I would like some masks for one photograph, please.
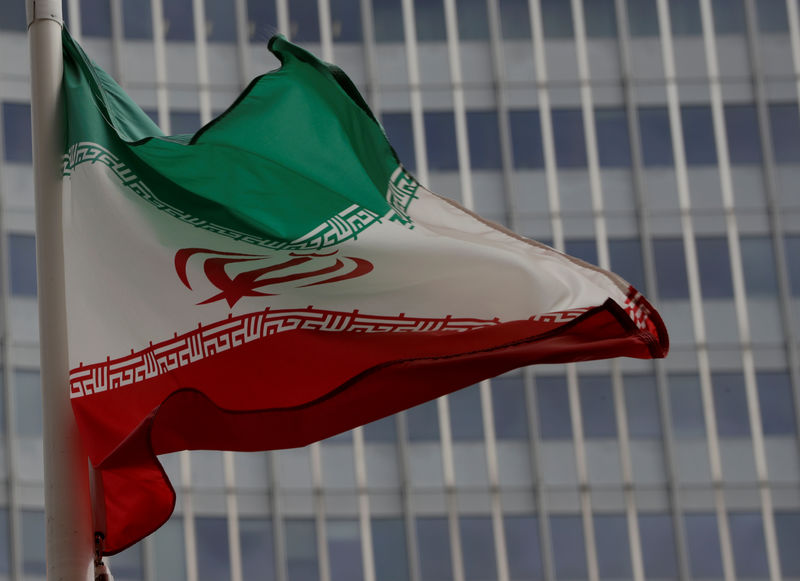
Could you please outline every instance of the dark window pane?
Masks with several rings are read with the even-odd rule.
[[[701,437],[705,435],[705,424],[699,376],[693,375],[669,375],[669,388],[671,416],[673,427],[676,437]]]
[[[556,159],[558,166],[564,168],[586,167],[587,164],[583,118],[580,109],[552,109],[552,118]],[[568,2],[563,4],[568,6]]]
[[[611,438],[616,437],[616,421],[612,388],[610,375],[581,375],[579,379],[579,388],[584,434],[586,438]]]
[[[410,113],[384,113],[381,117],[381,122],[385,132],[390,142],[401,162],[404,166],[412,170],[416,167],[416,163],[411,116]]]
[[[375,40],[378,42],[402,42],[404,39],[404,29],[402,12],[400,0],[372,0]]]
[[[220,517],[196,517],[195,522],[195,527],[197,550],[197,568],[199,581],[222,581],[230,579],[230,561],[227,525],[227,519]]]
[[[432,1],[428,0],[414,0],[415,19],[417,31],[417,37],[419,41],[441,41],[446,39],[446,29],[443,2]]]
[[[249,40],[259,42],[265,42],[276,32],[277,20],[275,0],[247,0],[248,24]]]
[[[194,41],[193,9],[191,0],[171,0],[163,4],[163,12],[165,32],[166,39],[170,41]]]
[[[360,581],[363,577],[363,572],[360,531],[358,521],[354,519],[333,519],[328,521],[326,531],[328,543],[331,581]]]
[[[22,567],[23,573],[27,576],[37,576],[42,578],[46,575],[45,552],[43,549],[43,541],[45,537],[45,521],[44,512],[40,510],[21,510],[22,532]]]
[[[673,166],[673,148],[668,111],[665,107],[640,107],[638,111],[638,115],[643,163],[647,167]]]
[[[365,440],[371,442],[396,442],[396,416],[392,415],[370,423],[364,426],[363,431]]]
[[[430,170],[453,170],[458,169],[458,162],[455,131],[455,119],[452,111],[445,111],[441,112],[428,112],[424,114],[427,153]]]
[[[702,237],[696,239],[697,259],[702,293],[705,298],[731,298],[733,293],[729,253],[727,239],[720,237]]]
[[[291,34],[291,40],[294,42],[319,42],[320,37],[319,24],[318,4],[317,0],[293,0],[289,5],[289,22]]]
[[[612,270],[621,276],[635,288],[644,292],[646,291],[641,243],[637,237],[633,239],[611,239],[608,241],[611,267]]]
[[[702,28],[699,4],[697,0],[669,0],[670,16],[672,30],[672,34],[676,36],[689,35],[698,35],[702,34]]]
[[[657,238],[652,241],[658,292],[661,299],[679,299],[688,298],[689,293],[683,241],[679,238]]]
[[[465,578],[468,581],[483,581],[496,578],[497,570],[492,522],[490,517],[466,517],[462,516],[459,520]]]
[[[601,579],[628,579],[632,577],[627,523],[625,515],[605,514],[594,515],[594,524],[599,574]]]
[[[742,578],[768,578],[769,574],[763,525],[760,513],[730,513],[729,520],[732,549],[737,577]]]
[[[452,393],[448,397],[452,438],[457,441],[474,441],[483,439],[483,428],[479,387],[477,384]]]
[[[635,37],[654,36],[659,36],[659,24],[656,0],[637,0],[633,1],[629,0],[627,6],[630,34]]]
[[[9,558],[9,549],[10,545],[9,532],[9,528],[8,509],[2,508],[0,511],[0,574],[8,575],[10,571]]]
[[[473,169],[502,169],[502,162],[497,111],[467,111],[466,117],[469,140],[470,161]]]
[[[759,402],[763,432],[766,435],[784,435],[789,436],[794,434],[796,428],[792,387],[789,374],[785,372],[759,372],[757,376]]]
[[[375,518],[371,521],[373,541],[373,549],[376,581],[408,581],[409,576],[405,528],[403,520],[399,518]]]
[[[550,515],[550,533],[556,578],[560,580],[587,579],[587,569],[585,557],[585,544],[581,517],[576,515]]]
[[[496,438],[501,439],[527,439],[528,435],[527,406],[523,381],[521,377],[506,378],[502,377],[493,379],[491,385],[491,390]]]
[[[237,38],[235,16],[235,12],[233,8],[227,0],[204,0],[204,9],[208,33],[207,40],[213,42],[235,42]]]
[[[689,557],[689,564],[692,575],[696,578],[723,578],[722,562],[716,514],[700,514],[685,514],[684,519]]]
[[[81,31],[84,36],[91,37],[109,37],[111,25],[110,4],[110,0],[81,0],[80,6],[81,18]]]
[[[407,423],[408,437],[410,441],[427,441],[439,439],[439,433],[438,412],[436,400],[432,400],[412,408],[406,411],[405,415]]]
[[[538,110],[511,110],[509,114],[511,133],[513,160],[517,169],[544,168],[543,148],[539,112]]]
[[[613,37],[617,35],[615,5],[614,0],[584,0],[583,5],[586,35],[589,37]]]
[[[37,296],[36,253],[35,236],[26,234],[10,234],[8,238],[9,242],[9,260],[11,293],[15,296]]]
[[[796,257],[800,256],[800,235],[789,235],[784,237],[785,247],[786,266],[788,273],[793,296],[800,296],[800,261]]]
[[[173,516],[153,534],[153,569],[156,573],[156,581],[171,581],[177,579],[186,579],[185,547],[183,522],[182,518]]]
[[[268,519],[242,518],[239,522],[239,526],[242,566],[242,575],[244,579],[260,579],[264,581],[274,581],[276,577],[275,572],[275,566],[272,522]]]
[[[15,410],[16,430],[18,435],[29,437],[42,436],[42,400],[40,374],[38,370],[15,369],[13,373],[15,400]]]
[[[142,562],[142,544],[139,543],[113,556],[113,563],[111,567],[113,570],[114,579],[120,581],[142,581],[144,578],[144,570]]]
[[[530,21],[528,0],[500,0],[500,9],[502,36],[506,39],[523,39],[531,37]]]
[[[2,108],[4,135],[4,157],[7,162],[31,163],[32,159],[31,109],[29,103],[18,103],[4,102]]]
[[[544,439],[570,439],[572,435],[571,422],[571,417],[566,380],[564,376],[542,376],[536,378],[536,387],[539,421],[540,436]]]
[[[639,525],[645,574],[649,578],[678,578],[672,518],[667,514],[645,514],[639,514]]]
[[[565,241],[565,251],[569,255],[582,260],[591,264],[597,265],[598,261],[597,247],[595,239],[570,239]]]
[[[718,433],[720,437],[740,437],[749,436],[750,430],[747,402],[743,375],[739,373],[713,373],[712,377],[713,391]]]
[[[625,375],[624,380],[624,390],[629,434],[631,438],[661,438],[661,426],[660,411],[656,381],[653,375]]]
[[[726,129],[730,160],[731,164],[760,164],[762,160],[761,149],[761,144],[756,110],[754,105],[726,105],[724,108]]]
[[[284,521],[286,538],[286,556],[289,581],[318,581],[319,575],[316,542],[316,534],[314,521],[310,519],[288,519]]]
[[[547,38],[569,38],[573,36],[573,26],[571,4],[562,0],[541,0],[541,11],[544,36]]]
[[[193,111],[171,111],[169,115],[170,119],[170,132],[172,135],[193,134],[201,128],[201,120],[199,112]]]
[[[599,162],[602,167],[631,167],[631,157],[627,118],[624,108],[614,108],[599,108],[595,110],[595,119]]]
[[[771,239],[766,236],[745,236],[740,239],[740,246],[746,291],[749,296],[777,296],[777,281],[776,266]]]
[[[714,28],[716,34],[738,34],[746,32],[746,23],[744,5],[743,0],[713,0],[712,5],[714,20]]]
[[[781,164],[800,163],[800,116],[797,103],[774,103],[769,105],[770,126],[773,145],[773,152],[776,163]]]
[[[419,548],[419,561],[421,581],[448,581],[453,578],[452,571],[450,542],[447,518],[435,517],[422,517],[416,519],[417,537]]]
[[[12,31],[25,32],[27,27],[26,10],[24,2],[20,2],[16,0],[0,0],[0,30],[8,30]]]
[[[700,105],[696,106],[682,106],[681,113],[686,161],[689,166],[705,165],[713,165],[717,163],[717,158],[711,110],[709,106]]]
[[[797,550],[797,540],[800,539],[800,512],[775,512],[775,525],[780,559],[781,571],[784,577],[800,577],[800,551]]]
[[[788,32],[788,17],[786,7],[786,2],[783,0],[756,0],[755,4],[757,9],[758,23],[760,31],[770,33],[783,33]]]
[[[486,0],[456,0],[456,6],[459,38],[462,40],[480,40],[487,39],[489,35],[488,26],[488,18]]]
[[[539,530],[538,518],[534,516],[504,516],[504,526],[509,572],[512,579],[526,580],[543,579],[543,570]]]
[[[330,7],[332,22],[332,30],[333,40],[337,42],[360,42],[362,39],[361,16],[360,5],[358,0],[330,0]]]
[[[152,39],[152,22],[151,3],[138,0],[122,0],[124,36],[129,39]]]

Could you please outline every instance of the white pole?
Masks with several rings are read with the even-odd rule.
[[[33,158],[35,185],[38,293],[40,326],[41,375],[42,387],[47,579],[51,581],[86,581],[92,578],[94,544],[90,510],[87,456],[81,447],[69,398],[61,200],[61,161],[64,151],[64,128],[61,93],[63,70],[61,35],[62,17],[60,0],[26,0],[30,44]]]

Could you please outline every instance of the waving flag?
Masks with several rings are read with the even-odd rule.
[[[303,446],[520,366],[624,356],[647,358],[665,356],[669,342],[661,320],[642,295],[617,276],[509,232],[426,190],[403,168],[370,111],[345,74],[278,36],[268,46],[281,62],[281,68],[256,79],[226,112],[192,136],[164,136],[105,73],[93,65],[65,32],[64,43],[67,137],[63,185],[71,401],[91,459],[103,481],[107,521],[106,552],[115,553],[155,530],[170,516],[176,497],[156,455],[186,449],[261,450]]]

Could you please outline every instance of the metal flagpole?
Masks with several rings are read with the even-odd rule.
[[[85,581],[92,578],[94,543],[90,507],[87,457],[81,446],[69,398],[65,292],[62,225],[61,162],[64,151],[64,130],[61,82],[63,71],[61,32],[62,23],[61,0],[26,0],[30,52],[33,153],[35,188],[38,290],[42,389],[47,578],[51,581]]]

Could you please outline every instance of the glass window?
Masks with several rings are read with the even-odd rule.
[[[186,570],[183,523],[182,518],[173,516],[153,534],[154,559],[153,570],[156,581],[173,581],[177,579],[186,579]]]
[[[529,11],[528,0],[500,0],[499,4],[501,20],[502,36],[506,39],[524,39],[531,38],[530,20]]]
[[[0,3],[0,30],[5,30],[25,32],[27,28],[27,24],[25,3],[14,0],[2,0]]]
[[[275,569],[274,546],[272,520],[264,518],[240,518],[239,523],[239,530],[241,550],[242,573],[243,579],[260,579],[264,581],[272,581],[276,580]]]
[[[763,32],[772,33],[781,33],[788,32],[788,17],[786,7],[786,2],[783,0],[756,0],[756,4],[758,20],[759,30]]]
[[[462,516],[459,520],[465,578],[468,581],[482,581],[497,578],[497,567],[491,517],[472,516],[470,517]]]
[[[361,16],[360,5],[358,0],[330,0],[331,22],[333,40],[337,42],[360,42],[362,39]]]
[[[800,577],[800,551],[797,550],[797,539],[800,539],[800,512],[775,512],[775,524],[781,568],[781,571],[784,577]]]
[[[628,14],[630,34],[635,37],[655,36],[659,36],[659,24],[656,0],[638,0],[626,2]]]
[[[0,510],[0,574],[8,575],[10,571],[9,558],[9,545],[10,547],[9,530],[8,511],[5,507]]]
[[[395,442],[397,437],[396,422],[396,416],[391,415],[365,425],[363,428],[364,439],[369,442]]]
[[[450,540],[447,519],[443,517],[421,517],[416,519],[417,537],[419,547],[419,561],[421,581],[448,581],[452,579],[452,570]]]
[[[263,42],[267,41],[276,30],[277,20],[275,0],[247,0],[248,30],[250,41]]]
[[[452,111],[443,111],[439,112],[424,112],[424,120],[428,161],[430,170],[458,170],[458,162],[455,131],[455,119]]]
[[[15,296],[36,296],[37,292],[36,263],[36,255],[35,236],[26,234],[10,234],[8,238],[9,242],[9,261],[11,294]]]
[[[170,119],[170,131],[172,135],[181,135],[183,134],[192,135],[199,130],[202,124],[199,112],[195,111],[170,111],[169,115]]]
[[[536,378],[536,388],[538,409],[540,438],[545,439],[572,439],[571,418],[566,379],[564,376],[542,376]]]
[[[460,40],[483,40],[489,38],[488,23],[488,18],[486,0],[456,0],[456,8],[458,24],[458,31]]]
[[[559,109],[555,108],[551,110],[552,118],[555,150],[557,165],[562,168],[586,167],[587,163],[585,138],[582,114],[580,109]],[[567,7],[569,3],[558,1]]]
[[[22,567],[23,571],[26,576],[36,576],[44,578],[46,570],[44,544],[45,534],[45,521],[44,512],[40,510],[27,510],[23,509],[21,512],[22,538]]]
[[[740,247],[745,285],[748,296],[777,296],[777,283],[776,262],[774,256],[771,237],[765,236],[743,236],[740,241]]]
[[[361,540],[358,520],[352,519],[330,519],[327,524],[327,535],[329,554],[331,581],[358,581],[363,579],[363,563],[361,549]]]
[[[666,107],[656,107],[639,107],[638,114],[643,163],[645,167],[661,167],[673,165],[673,148],[668,111]]]
[[[293,0],[289,5],[289,11],[291,40],[298,43],[309,42],[319,42],[320,38],[319,23],[318,4],[317,0]]]
[[[402,42],[404,39],[404,29],[402,12],[400,0],[372,0],[375,41],[380,42]]]
[[[625,375],[624,380],[624,393],[629,434],[631,438],[652,438],[656,439],[661,437],[661,423],[659,402],[656,382],[654,375]]]
[[[409,575],[405,527],[403,520],[399,518],[373,518],[371,522],[376,581],[408,581]]]
[[[712,0],[712,6],[714,21],[715,34],[741,34],[746,32],[746,20],[743,0]]]
[[[415,18],[417,33],[417,39],[420,41],[442,41],[446,40],[446,28],[443,2],[432,1],[428,0],[414,0]]]
[[[383,113],[381,116],[381,123],[387,136],[399,159],[405,167],[413,170],[416,162],[411,115],[410,113],[399,112],[401,113]]]
[[[593,518],[596,544],[599,575],[601,579],[630,579],[632,575],[627,523],[625,515],[619,514],[596,514]]]
[[[800,255],[800,235],[789,235],[784,237],[785,246],[786,266],[789,277],[791,289],[794,296],[800,296],[800,260],[795,259]]]
[[[439,440],[438,404],[435,400],[431,400],[408,410],[404,413],[407,423],[408,437],[410,441],[422,441]]]
[[[686,536],[686,541],[688,545],[689,561],[690,570],[694,578],[720,578],[724,577],[716,515],[712,513],[698,513],[694,514],[686,513],[684,517]]]
[[[543,146],[542,141],[539,110],[509,110],[509,118],[511,133],[513,159],[515,167],[519,169],[544,168]]]
[[[543,31],[546,38],[571,38],[573,35],[573,24],[571,6],[570,2],[566,2],[562,0],[540,0]]]
[[[597,265],[598,261],[597,247],[595,239],[569,239],[565,241],[565,251],[569,255],[582,260],[591,264]]]
[[[195,522],[195,530],[197,550],[197,568],[199,581],[222,581],[230,579],[230,558],[227,525],[227,519],[222,517],[196,517]]]
[[[226,0],[204,0],[204,7],[207,30],[207,39],[211,42],[235,42],[237,38],[236,24],[235,19],[235,12]]]
[[[771,103],[769,107],[770,126],[775,162],[779,164],[793,164],[800,163],[800,116],[797,103]]]
[[[529,580],[543,578],[543,570],[539,529],[538,517],[524,515],[504,516],[504,528],[509,572],[512,579]]]
[[[790,436],[794,434],[796,429],[794,410],[793,393],[789,374],[785,372],[760,372],[756,374],[757,380],[760,409],[763,433],[767,435],[781,435]]]
[[[466,118],[469,140],[470,161],[473,169],[502,169],[502,161],[497,111],[467,111]]]
[[[728,143],[730,162],[735,165],[746,164],[760,164],[762,160],[760,136],[756,109],[754,105],[726,105],[724,109],[726,130]]]
[[[165,35],[167,41],[194,41],[193,8],[191,0],[173,0],[163,3],[163,12]]]
[[[21,163],[32,163],[31,107],[29,103],[23,103],[3,102],[2,108],[4,135],[4,157],[6,161]]]
[[[617,273],[638,290],[646,293],[644,270],[641,243],[638,238],[630,239],[608,239],[611,269]]]
[[[684,248],[682,238],[656,238],[652,240],[655,266],[655,271],[660,299],[681,299],[688,298],[689,294]]]
[[[315,525],[313,519],[287,519],[284,521],[286,538],[286,553],[288,576],[289,581],[317,581],[319,577]]]
[[[21,436],[33,437],[42,436],[42,402],[40,374],[38,370],[16,369],[13,372],[13,379],[15,390],[15,417],[17,434]]]
[[[602,167],[631,167],[631,157],[627,118],[625,109],[616,107],[610,108],[595,108],[595,119],[599,162]]]
[[[550,531],[555,572],[556,578],[560,580],[587,579],[587,569],[585,557],[585,544],[581,517],[577,515],[550,515]]]
[[[616,17],[614,0],[584,0],[583,5],[584,16],[586,35],[589,37],[615,37],[617,33],[616,24]]]
[[[111,26],[110,0],[81,0],[81,31],[84,36],[91,37],[109,37]]]
[[[717,430],[720,437],[738,437],[749,436],[750,430],[747,401],[743,375],[739,373],[713,373],[712,380],[717,426]]]
[[[114,579],[121,581],[142,581],[144,578],[144,571],[142,563],[142,544],[136,544],[120,553],[114,555],[109,561],[111,570],[113,570]]]
[[[729,513],[729,522],[732,548],[736,573],[738,578],[768,578],[770,574],[767,559],[762,519],[760,513]]]
[[[722,237],[697,237],[696,246],[698,266],[702,295],[707,298],[731,298],[733,294],[729,252],[727,239]]]
[[[615,438],[617,433],[613,394],[610,375],[580,375],[579,380],[579,390],[584,434],[585,438]]]
[[[483,427],[479,385],[478,384],[454,392],[447,397],[450,409],[450,418],[452,438],[457,441],[471,441],[483,439]]]
[[[527,439],[528,435],[527,405],[523,377],[500,377],[492,380],[491,387],[492,404],[496,437],[501,440],[510,439]]]
[[[694,35],[698,35],[702,34],[702,28],[700,10],[698,0],[669,0],[670,17],[672,30],[672,34],[676,36]]]
[[[681,112],[686,162],[689,166],[712,165],[717,164],[717,158],[711,109],[705,105],[698,105],[681,107]],[[684,2],[688,0],[680,0]]]
[[[151,2],[141,2],[138,0],[122,0],[123,18],[123,27],[125,39],[152,39],[152,27]]]
[[[670,404],[672,424],[676,437],[703,437],[705,433],[705,425],[700,383],[699,377],[695,374],[676,374],[668,376]]]
[[[671,516],[667,514],[656,514],[640,513],[638,518],[645,575],[649,578],[678,578],[673,526]]]

